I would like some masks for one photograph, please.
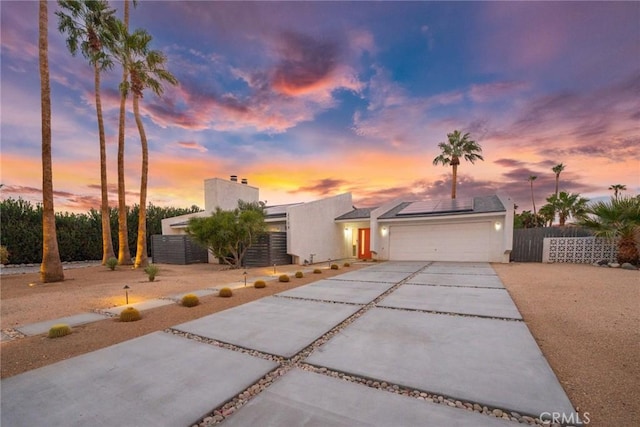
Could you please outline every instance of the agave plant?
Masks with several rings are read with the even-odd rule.
[[[638,264],[640,256],[637,245],[640,237],[640,197],[625,197],[613,198],[607,202],[599,202],[592,205],[587,209],[588,216],[581,220],[580,224],[588,228],[592,229],[595,235],[614,239],[618,247],[618,252],[617,259],[619,263],[625,263]]]

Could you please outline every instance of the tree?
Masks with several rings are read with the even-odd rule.
[[[555,194],[557,198],[559,191],[559,178],[561,173],[566,167],[567,166],[561,163],[556,165],[552,168],[552,170],[555,175]]]
[[[535,215],[530,211],[523,211],[522,213],[514,215],[514,228],[533,228],[543,226],[545,221],[541,215]]]
[[[557,211],[559,218],[559,225],[564,226],[568,218],[581,219],[586,215],[587,204],[589,200],[575,193],[560,192],[558,196],[552,195],[546,199],[548,203],[540,209],[540,214],[543,210],[552,212],[555,214]]]
[[[617,259],[620,264],[626,262],[638,265],[640,257],[637,246],[640,233],[640,197],[625,197],[617,198],[613,197],[609,202],[599,202],[592,205],[587,209],[587,216],[579,222],[581,225],[593,230],[596,236],[604,237],[613,239],[617,243],[618,249]]]
[[[533,209],[534,216],[537,215],[536,211],[534,194],[533,187],[533,180],[534,182],[537,178],[537,176],[535,175],[530,175],[528,179],[528,180],[530,183],[531,189],[531,193]]]
[[[620,184],[615,184],[613,185],[612,185],[607,189],[615,191],[614,192],[614,198],[617,199],[619,195],[620,192],[625,191],[626,191],[626,185]]]
[[[106,152],[106,143],[101,100],[101,73],[111,68],[113,63],[110,53],[117,37],[115,17],[115,10],[110,8],[107,2],[103,0],[92,1],[60,0],[58,2],[62,10],[55,13],[59,18],[59,31],[67,34],[67,46],[72,55],[76,55],[79,49],[92,66],[94,71],[94,83],[95,99],[99,136],[100,164],[102,242],[103,249],[102,262],[103,266],[109,258],[115,257],[111,235],[109,212]]]
[[[447,134],[448,142],[441,142],[437,145],[441,150],[441,154],[434,158],[433,165],[443,164],[443,166],[452,165],[452,185],[451,198],[456,199],[457,169],[460,164],[460,157],[474,164],[476,160],[484,160],[481,154],[482,150],[481,146],[476,142],[470,139],[470,134],[466,132],[463,136],[460,131],[454,129],[454,132]]]
[[[40,0],[39,7],[39,61],[41,88],[41,122],[42,144],[42,179],[43,213],[42,221],[43,249],[42,261],[40,269],[41,280],[46,283],[64,281],[64,274],[58,248],[55,219],[53,191],[51,139],[51,107],[48,52],[48,11],[46,0]]]
[[[124,46],[121,55],[122,62],[127,69],[131,80],[120,86],[125,95],[131,90],[133,101],[133,110],[136,123],[140,136],[142,156],[139,213],[138,222],[136,258],[134,268],[148,266],[146,226],[146,202],[148,179],[148,142],[139,109],[139,103],[145,89],[149,88],[157,95],[162,95],[163,89],[162,81],[173,85],[177,84],[177,80],[165,67],[167,58],[162,52],[148,49],[152,38],[150,34],[138,28],[134,33],[125,35]]]
[[[265,221],[264,204],[255,202],[251,203],[239,201],[238,206],[235,210],[228,211],[218,208],[210,216],[202,218],[190,218],[186,232],[198,242],[206,247],[217,257],[227,264],[240,268],[247,250],[266,230]]]

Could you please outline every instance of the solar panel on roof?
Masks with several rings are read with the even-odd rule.
[[[466,199],[455,199],[432,201],[424,201],[414,202],[402,209],[397,215],[406,215],[423,214],[436,213],[459,212],[473,211],[473,198],[468,198]]]

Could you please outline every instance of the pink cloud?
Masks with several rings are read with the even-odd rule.
[[[203,153],[208,151],[208,149],[200,144],[194,141],[178,141],[177,143],[180,147],[191,150],[195,150]]]

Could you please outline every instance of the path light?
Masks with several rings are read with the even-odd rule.
[[[128,297],[128,290],[131,288],[127,285],[126,284],[123,288],[125,291],[126,302],[127,306],[129,304]]]
[[[244,278],[244,285],[246,288],[247,282],[247,271],[245,270],[243,274]]]
[[[274,269],[274,275],[278,274],[276,272],[276,264],[273,265]]]

